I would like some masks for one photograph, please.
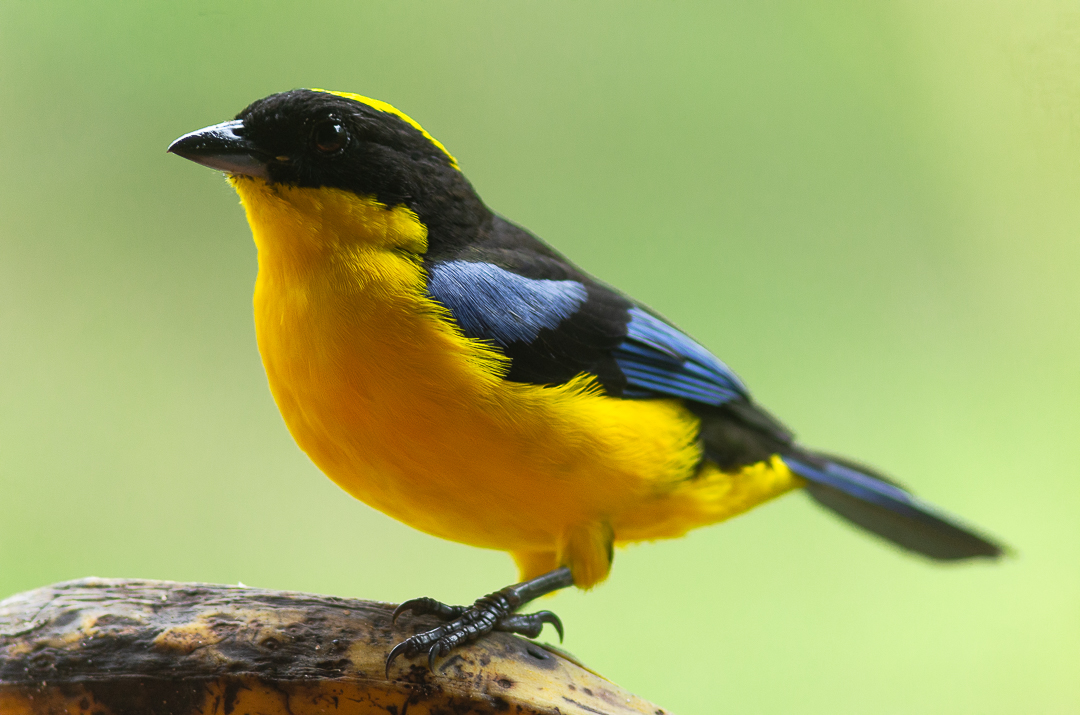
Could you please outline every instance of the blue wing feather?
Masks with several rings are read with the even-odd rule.
[[[626,339],[615,349],[615,359],[626,378],[628,388],[624,396],[633,397],[678,397],[710,405],[720,405],[735,399],[748,398],[748,390],[731,369],[698,343],[676,328],[638,306],[629,309]]]
[[[449,309],[466,334],[492,342],[502,347],[515,346],[519,355],[524,348],[538,354],[549,348],[554,336],[565,346],[588,345],[605,328],[610,333],[610,326],[596,325],[595,335],[589,322],[573,331],[567,327],[571,318],[579,316],[589,297],[587,287],[580,281],[531,278],[490,263],[457,260],[436,263],[429,269],[428,292]],[[670,324],[628,301],[623,312],[622,340],[611,347],[610,354],[626,382],[621,396],[629,398],[677,397],[709,405],[717,405],[748,396],[747,388],[728,367],[702,346]],[[582,366],[567,365],[563,375],[580,373]]]
[[[588,296],[581,282],[565,280],[530,279],[485,262],[450,261],[435,264],[428,273],[428,292],[450,309],[455,318],[467,334],[489,340],[503,347],[516,342],[530,343],[536,339],[542,329],[555,329],[564,320],[575,313]]]
[[[864,501],[869,502],[914,519],[931,522],[955,519],[932,505],[916,497],[902,488],[832,461],[827,461],[818,466],[789,455],[784,460],[793,471],[809,481],[829,486]]]

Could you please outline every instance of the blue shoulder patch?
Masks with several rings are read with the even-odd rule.
[[[471,336],[490,340],[503,347],[515,342],[531,343],[543,328],[553,329],[577,311],[587,298],[586,286],[576,281],[563,280],[533,279],[518,275],[489,263],[461,261],[435,263],[429,272],[427,288],[430,295],[448,308],[464,331]]]
[[[681,331],[637,306],[629,310],[631,318],[627,326],[627,337],[615,351],[615,358],[627,381],[624,396],[629,398],[662,397],[678,397],[705,404],[720,405],[733,399],[749,397],[747,389],[733,371],[706,349]]]

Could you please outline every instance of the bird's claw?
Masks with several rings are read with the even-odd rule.
[[[410,612],[416,615],[434,614],[445,620],[450,620],[461,615],[468,608],[463,606],[451,606],[428,597],[421,597],[403,602],[394,610],[391,623],[395,624],[399,616],[405,612]]]
[[[389,679],[389,670],[394,660],[405,651],[408,649],[411,644],[406,640],[395,645],[388,655],[385,665],[385,671],[386,679]]]
[[[499,591],[479,599],[472,607],[450,606],[430,598],[419,598],[404,602],[394,610],[393,621],[401,614],[408,611],[414,614],[434,614],[447,621],[434,629],[412,636],[395,645],[388,655],[386,662],[386,678],[394,660],[402,655],[408,658],[426,652],[429,670],[434,671],[436,659],[451,652],[454,648],[476,640],[494,630],[519,634],[531,638],[538,637],[545,623],[554,626],[562,641],[563,629],[561,621],[553,612],[545,611],[529,614],[514,614],[516,604]]]
[[[562,622],[556,614],[550,611],[542,611],[529,614],[512,614],[495,625],[494,630],[510,632],[530,638],[535,638],[539,636],[544,624],[550,624],[556,629],[561,644],[564,638],[564,631]]]

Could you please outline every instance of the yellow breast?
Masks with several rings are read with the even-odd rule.
[[[439,305],[426,296],[421,256],[426,249],[426,230],[411,210],[390,208],[343,191],[270,186],[255,178],[233,179],[245,207],[260,254],[254,303],[259,347],[273,395],[294,438],[315,463],[342,488],[377,509],[429,533],[470,544],[522,553],[561,554],[605,530],[634,539],[671,535],[664,504],[687,483],[708,483],[698,472],[697,419],[674,400],[624,400],[603,396],[589,377],[580,377],[563,386],[543,387],[504,381],[505,359],[485,344],[463,336]],[[679,534],[693,525],[678,524]]]

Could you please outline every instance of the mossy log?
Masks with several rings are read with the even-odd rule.
[[[432,617],[403,617],[391,628],[392,604],[242,587],[135,580],[83,579],[22,593],[0,602],[0,712],[4,715],[335,715],[447,715],[463,713],[661,715],[665,711],[618,688],[560,651],[504,633],[494,633],[439,660],[433,673],[427,670],[425,659],[395,662],[388,680],[384,674],[384,659],[395,641],[436,624]]]

